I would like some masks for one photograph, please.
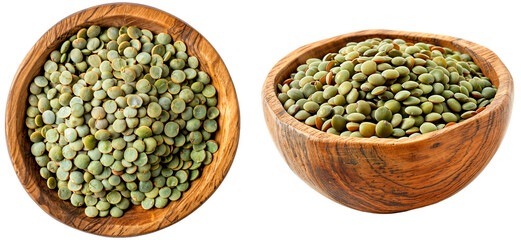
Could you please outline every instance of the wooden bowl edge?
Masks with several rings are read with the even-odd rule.
[[[509,71],[496,54],[489,49],[485,47],[470,41],[450,36],[430,33],[414,32],[383,29],[369,29],[343,34],[304,45],[290,52],[276,63],[267,76],[263,85],[261,94],[262,102],[267,105],[267,109],[272,112],[281,123],[286,124],[294,128],[302,134],[306,135],[310,140],[322,142],[327,141],[354,142],[381,144],[408,144],[412,142],[420,142],[428,140],[432,135],[441,135],[449,131],[463,127],[473,121],[485,117],[493,112],[498,112],[501,105],[507,105],[510,109],[508,119],[510,119],[512,105],[514,93],[513,88],[513,79]],[[326,44],[331,41],[357,37],[390,37],[397,38],[403,34],[412,35],[425,35],[429,36],[433,39],[446,38],[450,39],[453,43],[471,44],[476,45],[471,49],[478,48],[482,48],[487,54],[491,54],[491,59],[497,63],[491,67],[497,72],[501,69],[501,74],[496,76],[503,86],[498,87],[498,91],[494,100],[483,112],[467,120],[446,128],[412,138],[402,139],[392,139],[358,138],[343,137],[330,134],[308,126],[289,115],[282,107],[276,96],[275,82],[279,72],[278,66],[285,67],[298,58],[297,53],[306,49],[314,45],[322,44]]]

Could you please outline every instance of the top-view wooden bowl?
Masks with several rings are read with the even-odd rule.
[[[265,81],[262,92],[262,99],[266,124],[276,145],[291,169],[303,180],[318,192],[339,203],[358,210],[377,213],[389,213],[410,210],[438,202],[454,194],[466,186],[483,170],[498,148],[507,128],[511,113],[513,98],[513,82],[510,73],[498,57],[490,50],[477,44],[458,38],[424,33],[384,30],[368,30],[346,34],[323,40],[301,47],[287,55],[275,65]],[[438,45],[469,54],[486,75],[498,89],[495,99],[484,111],[465,121],[443,129],[416,137],[405,139],[364,139],[338,136],[320,131],[296,120],[286,112],[276,96],[277,84],[287,79],[294,70],[307,59],[313,57],[320,58],[330,52],[336,52],[347,43],[351,41],[359,42],[373,37],[386,38],[399,38],[412,42],[424,42]]]
[[[72,227],[91,233],[108,236],[129,236],[142,234],[158,230],[173,224],[187,216],[205,202],[218,187],[226,175],[233,161],[238,143],[239,135],[239,108],[233,83],[225,65],[217,52],[202,35],[186,23],[172,15],[157,9],[137,4],[116,3],[93,7],[73,14],[59,22],[44,34],[29,52],[21,64],[11,85],[6,112],[6,138],[13,166],[22,184],[31,197],[43,210],[56,219]],[[30,143],[25,125],[25,110],[28,106],[28,86],[35,76],[41,74],[43,65],[51,51],[60,47],[61,43],[80,29],[95,24],[106,27],[135,26],[148,29],[155,33],[166,32],[171,34],[173,40],[183,40],[188,47],[187,54],[196,56],[200,62],[200,69],[208,73],[217,91],[220,114],[218,121],[220,129],[214,137],[219,144],[219,149],[213,156],[213,162],[204,168],[199,178],[193,182],[189,190],[185,192],[180,200],[170,203],[163,209],[146,210],[136,206],[132,207],[120,218],[107,217],[101,218],[90,218],[85,216],[83,208],[73,207],[70,203],[59,199],[56,190],[50,190],[39,174],[39,168],[30,152]]]

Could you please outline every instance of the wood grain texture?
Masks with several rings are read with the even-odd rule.
[[[277,63],[270,72],[263,86],[262,98],[265,120],[274,141],[290,168],[303,180],[318,192],[339,203],[358,210],[377,213],[393,213],[417,208],[438,202],[456,193],[472,181],[486,166],[498,148],[506,131],[511,114],[513,99],[513,80],[507,68],[493,52],[483,46],[458,38],[432,34],[386,30],[368,30],[342,35],[310,44],[293,51]],[[307,126],[286,113],[276,96],[276,85],[286,79],[296,67],[312,57],[321,57],[330,52],[336,52],[348,42],[353,41],[359,42],[373,37],[388,38],[401,38],[408,41],[430,43],[450,48],[469,54],[498,89],[495,99],[485,110],[470,119],[447,128],[409,139],[364,139],[335,136]]]
[[[130,236],[152,232],[171,225],[187,216],[207,200],[218,187],[226,175],[233,161],[239,138],[239,108],[233,83],[225,65],[217,52],[203,36],[185,22],[163,11],[142,5],[121,3],[93,7],[73,14],[58,23],[43,35],[30,51],[21,64],[11,85],[6,112],[6,136],[8,148],[13,166],[22,184],[31,197],[43,210],[56,219],[72,227],[91,233],[108,236]],[[183,40],[188,48],[188,54],[197,56],[200,62],[200,68],[209,74],[218,93],[218,107],[221,113],[218,121],[220,129],[214,137],[221,147],[214,155],[214,161],[204,168],[200,178],[194,181],[191,187],[180,200],[170,203],[166,208],[145,211],[140,207],[134,207],[127,211],[122,218],[89,218],[84,215],[84,208],[76,208],[69,203],[59,199],[56,192],[48,189],[45,182],[39,175],[39,168],[30,152],[30,145],[25,124],[25,111],[27,107],[28,87],[33,78],[41,73],[43,64],[53,50],[59,47],[64,40],[82,28],[94,24],[107,27],[134,26],[148,29],[155,33],[164,32],[170,33],[174,40]]]

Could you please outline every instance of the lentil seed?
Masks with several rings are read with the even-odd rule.
[[[473,62],[471,56],[445,48],[424,43],[412,44],[400,39],[384,39],[374,38],[359,42],[349,43],[337,53],[330,53],[321,58],[311,58],[297,67],[296,71],[286,80],[278,85],[278,99],[289,114],[308,125],[329,133],[343,136],[360,137],[412,137],[440,129],[478,114],[489,104],[498,90]]]
[[[29,87],[29,107],[26,111],[26,125],[30,130],[31,152],[40,168],[40,174],[50,189],[56,189],[59,197],[77,207],[86,206],[85,213],[88,217],[121,217],[132,202],[146,209],[165,207],[169,201],[176,201],[201,174],[201,169],[212,162],[212,154],[218,151],[219,145],[212,137],[218,129],[217,89],[212,85],[209,74],[199,69],[204,63],[186,53],[188,47],[181,41],[172,42],[172,37],[166,33],[153,34],[148,30],[135,27],[105,28],[93,24],[87,28],[83,28],[49,55],[42,67],[42,75],[35,77]],[[294,115],[304,120],[311,114],[304,110],[305,98],[316,92],[314,85],[308,84],[305,92],[295,89],[287,93],[284,101],[293,100],[301,110]],[[340,83],[348,80],[351,72],[345,71],[336,78]],[[308,104],[306,108],[313,113],[319,110],[319,105]],[[330,71],[334,64],[332,60],[326,69]],[[345,99],[336,98],[335,102],[341,104]],[[299,86],[297,81],[292,87]],[[349,86],[344,84],[343,91]]]

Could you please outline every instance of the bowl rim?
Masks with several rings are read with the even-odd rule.
[[[218,52],[202,34],[183,20],[167,12],[144,4],[128,3],[121,2],[96,5],[77,11],[65,17],[52,26],[40,37],[26,54],[12,80],[6,104],[5,117],[5,134],[8,153],[17,177],[24,189],[31,198],[43,211],[56,220],[66,225],[85,232],[105,236],[136,236],[156,231],[172,225],[186,217],[195,211],[209,199],[224,180],[234,160],[238,145],[240,132],[240,116],[238,100],[233,82],[226,66]],[[102,227],[94,228],[85,222],[86,216],[76,215],[68,219],[61,219],[59,215],[52,211],[52,205],[42,205],[38,198],[46,193],[39,190],[35,194],[30,188],[39,188],[37,183],[28,183],[23,180],[21,174],[27,171],[22,148],[16,145],[19,141],[15,139],[24,139],[30,143],[24,131],[27,130],[23,122],[24,129],[18,131],[10,125],[15,125],[17,115],[10,106],[14,105],[14,101],[21,101],[15,98],[16,93],[28,90],[24,88],[16,88],[24,78],[32,78],[23,67],[28,66],[30,58],[39,52],[37,47],[41,44],[46,47],[57,41],[64,41],[61,37],[66,37],[75,28],[81,25],[89,24],[88,18],[98,11],[103,12],[92,20],[102,20],[110,18],[121,18],[132,17],[145,20],[143,16],[139,15],[139,11],[149,11],[157,15],[153,18],[145,18],[152,25],[161,25],[158,23],[165,23],[176,22],[197,36],[197,43],[202,42],[207,46],[206,50],[199,53],[204,55],[211,54],[218,61],[207,64],[207,68],[220,74],[218,81],[227,87],[226,93],[222,95],[230,109],[225,113],[221,111],[221,116],[229,113],[227,124],[221,127],[222,142],[217,153],[213,154],[214,164],[212,176],[205,180],[204,184],[197,184],[200,188],[191,187],[188,191],[192,190],[192,203],[182,204],[183,209],[169,209],[170,201],[166,208],[151,211],[165,211],[164,218],[156,219],[153,223],[139,226],[135,226],[131,223],[126,225],[115,225],[111,228],[105,229],[103,226],[109,223],[112,217],[102,218],[92,218]],[[169,25],[167,31],[172,35],[177,26]],[[219,155],[219,165],[214,159]],[[203,171],[209,168],[207,165]],[[218,155],[219,151],[224,152]]]
[[[496,54],[487,48],[475,43],[460,38],[444,35],[428,33],[382,29],[368,29],[344,34],[324,39],[308,44],[302,46],[292,51],[278,61],[270,71],[264,83],[262,91],[262,97],[267,109],[278,119],[279,124],[287,125],[291,127],[300,134],[315,142],[335,142],[343,144],[355,143],[360,144],[389,145],[401,145],[416,144],[427,141],[433,137],[454,132],[459,129],[469,126],[472,122],[489,117],[489,115],[499,112],[501,107],[507,103],[513,101],[513,80],[508,70]],[[324,132],[301,122],[286,112],[277,97],[277,84],[288,78],[288,76],[281,76],[281,70],[285,69],[296,62],[299,62],[299,54],[306,53],[334,41],[341,41],[350,42],[350,39],[363,37],[364,38],[370,38],[379,37],[383,39],[388,38],[403,38],[406,34],[405,40],[417,36],[432,39],[431,41],[412,41],[439,44],[438,40],[442,39],[462,48],[465,51],[459,51],[471,56],[476,64],[484,71],[485,76],[492,80],[493,78],[497,79],[498,86],[494,84],[497,88],[497,92],[492,102],[480,113],[466,120],[445,128],[410,138],[395,139],[383,138],[361,138],[341,136]],[[477,58],[481,58],[485,64],[493,64],[490,70],[484,68],[474,60]],[[485,58],[471,52],[480,52],[480,54],[490,56]],[[498,72],[502,73],[500,76]]]

